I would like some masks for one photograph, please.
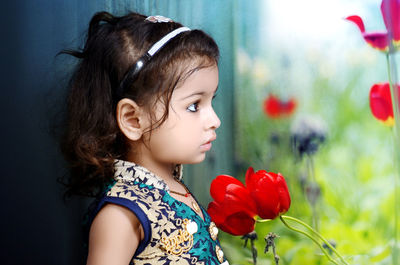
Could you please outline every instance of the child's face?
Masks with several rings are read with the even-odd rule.
[[[213,142],[216,138],[215,130],[220,126],[220,121],[213,108],[212,101],[218,86],[218,69],[216,65],[198,70],[189,76],[182,85],[174,90],[171,99],[169,109],[169,115],[166,121],[158,128],[152,131],[148,146],[155,162],[169,164],[188,164],[199,163],[205,159],[206,152],[210,150]],[[164,111],[161,102],[156,112],[156,116],[161,116]]]

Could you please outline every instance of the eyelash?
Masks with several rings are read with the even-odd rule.
[[[198,106],[200,102],[198,101],[193,103],[187,108],[187,111],[192,112],[193,112],[193,113],[198,111]],[[212,98],[212,100],[214,100],[216,96],[216,94],[214,94]],[[194,110],[193,108],[194,106]]]
[[[186,109],[190,112],[197,112],[198,110],[198,106],[199,102],[196,102],[192,104]],[[191,108],[194,107],[194,109]]]

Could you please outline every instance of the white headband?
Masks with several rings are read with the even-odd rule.
[[[181,27],[172,31],[166,35],[154,44],[151,47],[143,56],[138,59],[134,66],[132,66],[130,70],[126,73],[125,77],[122,80],[120,86],[120,91],[119,92],[121,93],[124,91],[121,91],[123,88],[126,81],[127,80],[132,80],[133,77],[138,74],[138,73],[146,63],[150,60],[152,56],[160,50],[165,44],[176,36],[183,32],[189,31],[191,30],[187,27]],[[159,22],[171,22],[169,21],[152,21],[148,19],[145,19],[154,23]]]
[[[161,39],[154,44],[148,51],[147,53],[151,56],[152,56],[163,46],[170,40],[179,34],[186,31],[190,31],[190,29],[186,27],[181,27],[174,30],[166,35]]]

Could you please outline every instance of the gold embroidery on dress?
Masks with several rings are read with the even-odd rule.
[[[211,222],[209,228],[209,232],[211,237],[214,241],[217,240],[218,232],[219,232],[217,227],[216,226],[214,222]]]
[[[107,196],[112,197],[128,199],[138,206],[146,215],[150,224],[151,240],[142,252],[132,259],[132,264],[143,265],[147,264],[158,265],[168,263],[172,265],[204,265],[207,263],[192,255],[190,251],[194,244],[194,235],[198,230],[198,224],[193,220],[185,220],[178,218],[175,209],[167,202],[163,201],[164,192],[161,191],[166,189],[166,184],[158,177],[146,169],[129,162],[119,160],[116,166],[115,178],[116,182],[108,192]],[[162,237],[166,247],[169,243],[172,250],[170,255],[161,242]],[[181,176],[181,168],[177,167],[176,176],[179,180]],[[174,252],[180,255],[174,255],[173,252]],[[178,243],[181,239],[181,244]],[[173,247],[176,243],[177,246]]]
[[[183,254],[181,253],[185,253],[191,249],[193,245],[193,232],[191,231],[192,233],[189,232],[187,226],[192,222],[187,219],[183,219],[183,229],[179,229],[177,234],[174,235],[169,237],[163,236],[160,241],[162,249],[164,249],[168,254],[179,255]]]
[[[216,246],[215,250],[217,258],[221,264],[224,260],[224,254],[221,248],[217,245]]]

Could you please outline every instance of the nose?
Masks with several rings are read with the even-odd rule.
[[[211,108],[211,110],[209,120],[209,128],[215,130],[220,127],[221,123],[220,119],[219,118],[215,112],[213,108]]]

